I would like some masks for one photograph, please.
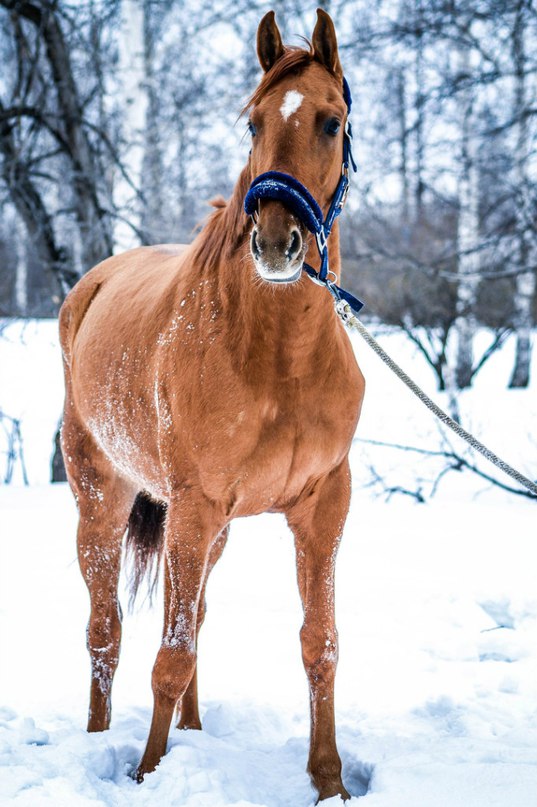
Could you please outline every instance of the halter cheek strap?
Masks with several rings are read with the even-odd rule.
[[[255,219],[259,200],[266,199],[281,201],[304,225],[314,235],[321,260],[320,269],[318,273],[307,263],[303,263],[303,268],[312,280],[326,286],[337,301],[343,299],[348,302],[356,313],[363,307],[363,303],[329,279],[331,273],[329,268],[328,241],[334,222],[343,209],[349,189],[349,165],[355,172],[357,168],[352,155],[351,143],[352,133],[351,125],[348,119],[352,103],[349,85],[344,77],[343,82],[343,96],[347,106],[347,118],[343,139],[343,153],[341,177],[337,185],[325,219],[319,205],[307,188],[294,177],[286,173],[275,171],[265,172],[254,179],[245,197],[244,204],[245,213]]]

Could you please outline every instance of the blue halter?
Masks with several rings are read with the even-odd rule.
[[[303,268],[312,280],[327,287],[337,301],[345,299],[357,314],[364,304],[348,292],[335,284],[329,277],[331,273],[329,268],[328,241],[335,220],[344,207],[349,188],[349,165],[356,172],[357,168],[353,158],[351,149],[352,129],[348,118],[352,104],[350,89],[345,77],[343,83],[343,96],[347,106],[347,118],[343,139],[343,155],[341,176],[332,198],[326,218],[323,219],[322,210],[307,188],[294,177],[285,173],[274,171],[265,172],[254,179],[245,197],[244,206],[246,214],[254,217],[260,199],[269,199],[283,202],[306,227],[314,235],[321,260],[320,269],[318,273],[307,263],[303,263]]]

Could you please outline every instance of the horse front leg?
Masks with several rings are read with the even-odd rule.
[[[308,769],[313,784],[319,794],[319,801],[338,795],[345,799],[351,798],[341,780],[341,763],[336,744],[334,706],[334,685],[338,654],[338,638],[335,624],[334,591],[335,560],[349,505],[350,491],[350,475],[347,460],[328,476],[318,482],[313,492],[296,503],[287,514],[288,522],[295,536],[298,581],[304,616],[301,632],[302,656],[310,688],[311,730]]]
[[[177,729],[195,729],[199,730],[202,728],[199,713],[197,678],[197,661],[193,673],[180,705],[180,715],[177,725]],[[228,538],[229,527],[226,527],[220,534],[211,548],[199,601],[196,626],[196,650],[201,627],[204,621],[206,613],[205,591],[209,575],[222,554]]]
[[[185,493],[168,504],[165,537],[165,560],[167,567],[165,618],[162,642],[153,668],[152,683],[154,702],[152,722],[146,748],[137,772],[137,778],[140,782],[146,773],[153,771],[165,753],[170,725],[176,705],[182,698],[195,672],[196,654],[197,615],[211,548],[224,525],[219,520],[212,505],[201,496],[196,497]]]

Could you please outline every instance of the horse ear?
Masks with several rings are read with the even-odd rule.
[[[284,53],[284,49],[280,33],[277,25],[275,21],[275,13],[271,9],[262,19],[259,25],[257,33],[257,53],[261,66],[265,72],[268,72],[275,63]]]
[[[334,75],[341,80],[343,79],[343,72],[339,58],[335,28],[331,18],[323,9],[317,8],[317,20],[313,34],[312,41],[314,58],[322,64]]]

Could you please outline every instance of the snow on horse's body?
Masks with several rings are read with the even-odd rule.
[[[249,226],[241,208],[245,193],[258,169],[285,168],[306,183],[326,206],[341,171],[341,138],[317,144],[319,115],[345,116],[334,30],[329,17],[320,11],[311,52],[284,50],[271,12],[262,20],[258,35],[258,53],[267,73],[253,98],[257,142],[228,205],[221,204],[191,246],[144,247],[107,260],[88,273],[68,296],[60,317],[66,376],[66,400],[62,442],[69,479],[80,509],[78,540],[80,565],[90,592],[91,608],[88,641],[92,661],[89,730],[102,730],[109,726],[111,685],[118,659],[121,627],[117,591],[122,539],[128,521],[141,567],[163,547],[158,538],[158,514],[166,506],[164,538],[165,620],[162,644],[153,670],[154,714],[147,747],[138,772],[139,778],[155,768],[164,752],[175,705],[180,705],[180,726],[199,728],[196,675],[196,640],[204,614],[204,592],[208,573],[222,552],[231,518],[268,511],[284,513],[295,536],[299,585],[305,617],[301,634],[304,662],[311,686],[312,726],[309,770],[321,798],[345,793],[335,741],[333,691],[337,651],[333,589],[334,561],[351,494],[347,457],[363,397],[363,380],[344,329],[334,313],[330,296],[304,276],[297,282],[278,286],[256,278],[252,262],[263,277],[285,278],[301,264],[308,245],[304,228],[280,202],[262,202],[249,254]],[[280,109],[291,90],[304,98],[285,118]],[[330,248],[331,267],[339,272],[337,229]],[[312,144],[324,148],[321,171]],[[304,160],[305,143],[313,156]]]

